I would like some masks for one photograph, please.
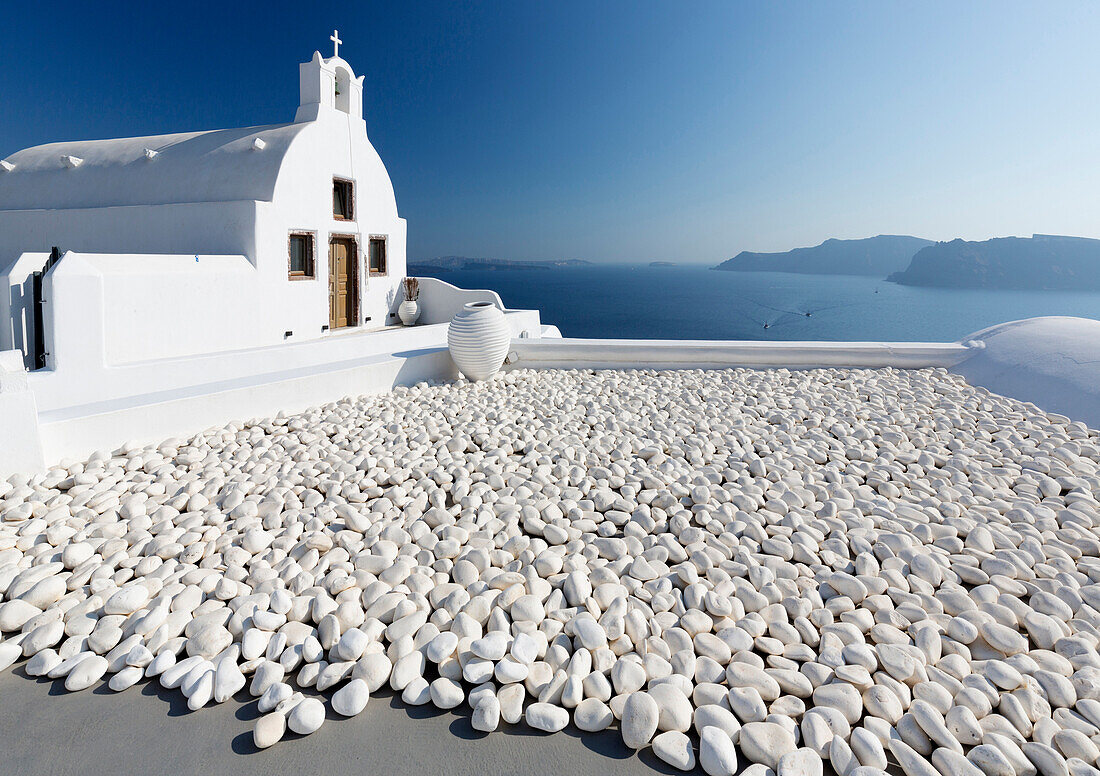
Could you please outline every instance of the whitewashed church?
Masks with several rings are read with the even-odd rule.
[[[83,454],[132,438],[150,440],[237,418],[288,410],[453,371],[445,352],[445,324],[465,301],[501,301],[490,291],[463,291],[436,280],[422,279],[420,327],[395,329],[406,262],[406,221],[399,216],[389,174],[367,136],[362,103],[363,80],[339,54],[340,39],[333,33],[334,55],[324,59],[319,52],[298,68],[300,101],[292,123],[121,139],[50,143],[18,151],[0,161],[0,437],[38,436],[46,458]],[[538,311],[506,311],[516,335],[539,336]],[[14,448],[0,444],[0,475]]]
[[[0,295],[0,320],[11,320],[0,332],[0,349],[22,349],[29,369],[49,364],[56,349],[35,323],[33,273],[43,271],[55,246],[65,262],[52,272],[54,315],[58,314],[68,277],[84,301],[101,294],[106,355],[113,363],[270,344],[355,326],[377,327],[393,322],[399,283],[404,274],[406,225],[399,215],[388,173],[368,138],[362,112],[362,80],[342,58],[316,55],[300,67],[300,104],[293,122],[277,125],[108,140],[51,143],[19,151],[3,160],[0,176],[0,270],[10,293]]]

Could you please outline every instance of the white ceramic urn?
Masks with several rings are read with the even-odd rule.
[[[472,381],[485,380],[498,372],[503,364],[509,350],[511,333],[503,312],[493,302],[474,302],[465,304],[463,310],[454,316],[448,327],[448,346],[452,358],[458,368],[466,378]]]
[[[413,300],[406,300],[401,302],[398,309],[398,314],[404,326],[410,326],[416,323],[420,315],[420,309],[417,301]]]

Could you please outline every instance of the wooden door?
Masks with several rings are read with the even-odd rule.
[[[355,241],[350,238],[331,238],[329,256],[330,328],[334,329],[357,325],[358,296],[357,273],[357,254]]]

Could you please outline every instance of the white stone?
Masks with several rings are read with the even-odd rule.
[[[367,685],[370,692],[376,692],[389,681],[391,673],[393,667],[388,657],[382,652],[365,654],[357,663],[351,674],[352,678],[362,678]]]
[[[573,623],[576,636],[583,647],[590,649],[596,649],[607,645],[607,635],[599,624],[594,620],[584,617],[578,617]]]
[[[774,770],[778,765],[780,758],[796,749],[797,745],[793,735],[789,730],[778,724],[770,722],[750,722],[741,727],[738,743],[741,752],[751,761],[763,764]]]
[[[569,722],[569,712],[561,707],[548,703],[540,703],[536,702],[528,706],[525,713],[525,718],[528,725],[538,730],[546,732],[556,732],[565,728]]]
[[[370,693],[367,684],[361,679],[352,679],[332,695],[331,701],[333,710],[342,715],[348,717],[354,716],[362,712],[368,702]]]
[[[652,748],[655,755],[661,760],[682,771],[689,771],[695,768],[696,760],[691,740],[683,732],[675,731],[667,731],[657,735],[652,742]]]
[[[293,732],[303,735],[309,735],[321,727],[325,719],[325,707],[321,701],[315,698],[306,698],[292,708],[287,717],[287,727]]]
[[[25,623],[33,617],[41,613],[39,608],[23,600],[10,600],[0,604],[0,631],[9,632],[21,629]]]
[[[648,744],[658,729],[660,710],[656,700],[646,692],[634,692],[627,697],[620,722],[620,729],[624,744],[628,747],[634,749],[639,749]]]
[[[36,677],[45,675],[62,662],[62,658],[55,650],[47,648],[37,653],[26,662],[24,669],[28,675]],[[12,645],[11,650],[18,649],[18,645]],[[139,678],[142,673],[139,669]],[[0,650],[4,646],[0,644]]]
[[[501,717],[507,724],[515,724],[522,718],[525,693],[524,684],[511,684],[502,688],[497,692],[497,696],[501,711]]]
[[[478,702],[473,711],[471,725],[474,729],[483,732],[491,732],[498,727],[501,714],[500,704],[495,694],[490,692]]]
[[[516,635],[511,645],[510,650],[511,655],[521,664],[529,665],[537,660],[539,647],[537,641],[529,635],[524,633],[521,633]]]
[[[282,712],[273,712],[260,717],[256,722],[253,733],[254,744],[259,749],[268,748],[282,739],[287,727],[287,718]]]
[[[496,661],[504,657],[508,649],[508,640],[506,634],[499,631],[492,631],[480,639],[475,640],[470,644],[470,648],[473,653],[484,660]]]
[[[224,626],[212,625],[201,630],[188,640],[186,647],[188,655],[199,655],[208,659],[217,655],[233,643],[233,636]]]
[[[257,704],[257,709],[261,714],[269,712],[275,709],[294,694],[293,688],[287,683],[279,682],[271,685],[267,689],[259,698]]]
[[[679,688],[668,683],[651,686],[648,693],[656,702],[659,710],[658,728],[663,731],[673,731],[686,732],[691,729],[693,717],[693,708],[690,701]]]
[[[614,720],[614,715],[606,703],[596,698],[585,698],[575,708],[573,712],[574,723],[578,729],[588,732],[597,732],[608,728]]]
[[[401,697],[404,702],[410,705],[422,705],[432,702],[432,698],[431,687],[425,678],[418,676],[407,684],[402,691]]]
[[[65,681],[65,689],[71,692],[87,689],[99,680],[106,672],[108,665],[107,659],[99,655],[92,655],[78,663],[67,675]]]
[[[149,591],[145,586],[138,584],[131,584],[121,589],[108,598],[103,607],[104,614],[111,615],[128,615],[141,609],[149,600]]]
[[[735,743],[738,739],[741,726],[739,721],[729,709],[716,704],[708,704],[696,707],[693,719],[693,724],[696,731],[700,734],[703,727],[711,726],[719,728],[729,736]]]
[[[432,703],[439,708],[444,709],[455,708],[463,702],[464,694],[461,684],[445,677],[441,677],[430,683],[430,690]]]
[[[204,671],[195,683],[187,689],[191,692],[185,692],[188,699],[188,706],[190,710],[196,711],[206,706],[213,697],[214,683],[214,669],[209,669]]]
[[[235,661],[222,659],[217,666],[214,678],[214,700],[218,703],[225,702],[245,687],[247,680]]]
[[[813,702],[816,707],[827,707],[836,708],[851,725],[859,720],[863,713],[863,701],[858,690],[852,685],[840,682],[820,686],[813,691]]]
[[[699,757],[699,764],[709,776],[734,776],[738,771],[738,764],[737,751],[732,740],[724,731],[712,726],[704,726],[700,732]]]
[[[820,776],[823,772],[823,762],[821,757],[811,749],[805,748],[799,748],[785,754],[780,757],[775,771],[777,776]],[[841,741],[843,739],[833,739]]]
[[[108,682],[109,688],[116,692],[121,692],[137,683],[143,677],[143,669],[136,666],[129,666],[120,671],[112,676]]]

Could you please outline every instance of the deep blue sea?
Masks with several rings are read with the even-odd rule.
[[[436,277],[463,288],[490,288],[497,291],[508,308],[539,308],[543,323],[557,325],[565,337],[685,339],[954,341],[989,325],[1022,318],[1046,315],[1070,315],[1100,319],[1100,293],[934,289],[898,285],[869,277],[716,271],[700,266],[599,265],[565,269],[465,270],[436,273]]]

